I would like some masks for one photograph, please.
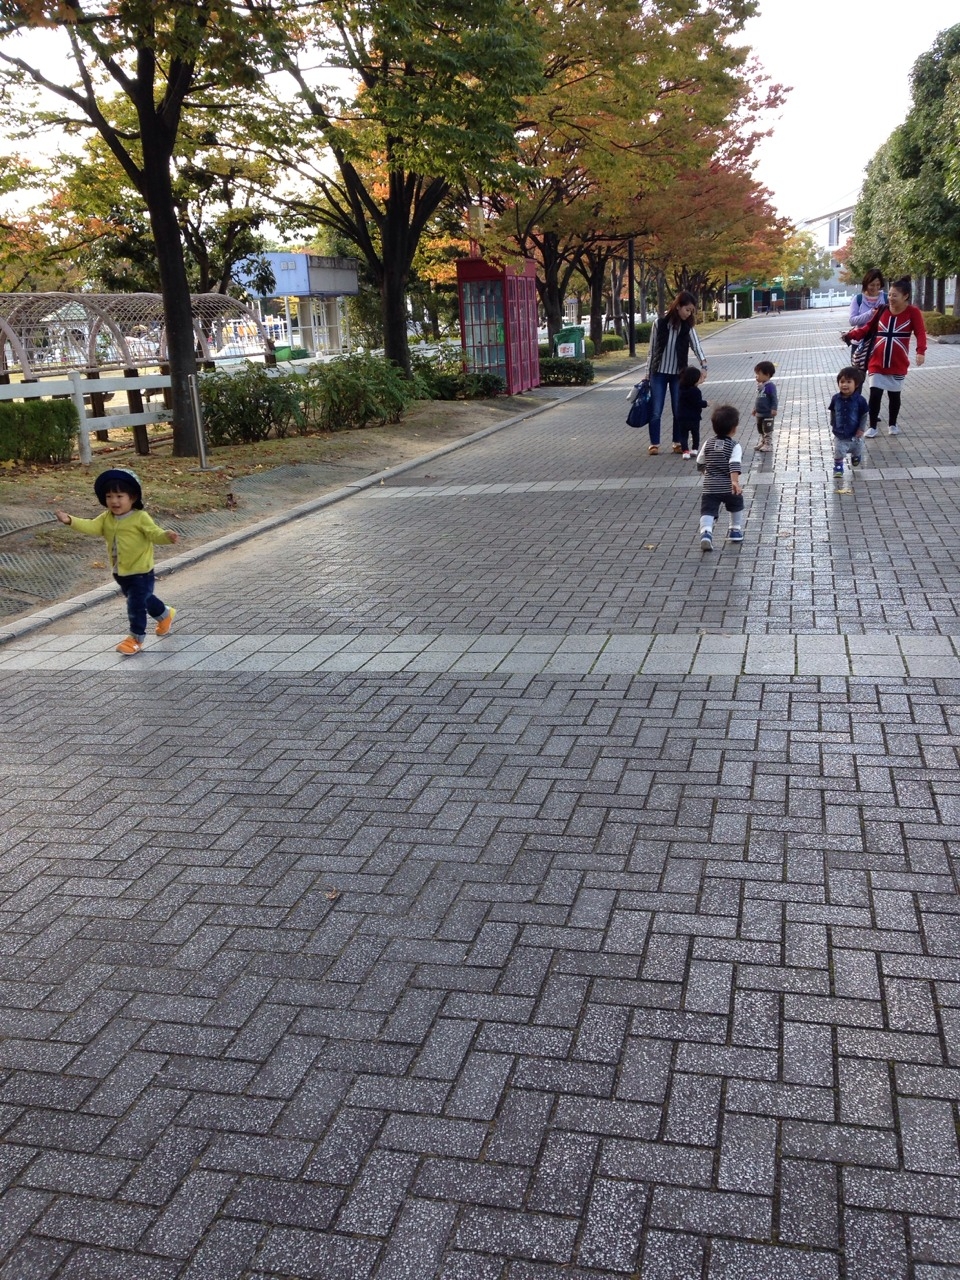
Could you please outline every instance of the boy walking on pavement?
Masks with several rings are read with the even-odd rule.
[[[174,544],[180,539],[177,533],[161,529],[143,509],[141,484],[135,473],[125,469],[112,469],[99,474],[94,483],[94,492],[106,511],[93,519],[76,518],[61,510],[55,511],[58,521],[71,526],[81,533],[104,537],[114,577],[126,599],[130,633],[115,649],[127,657],[140,653],[145,639],[147,614],[157,619],[156,634],[161,637],[170,633],[176,610],[165,605],[154,593],[154,544]]]
[[[714,435],[704,443],[697,457],[697,467],[704,475],[700,514],[700,543],[702,552],[713,550],[713,528],[721,507],[725,507],[730,515],[729,540],[742,543],[744,503],[740,478],[742,463],[742,449],[734,439],[739,422],[739,414],[735,406],[719,405],[713,411],[711,418]]]
[[[830,422],[834,440],[834,477],[842,477],[844,472],[844,458],[849,454],[853,468],[859,466],[862,460],[862,440],[869,423],[869,405],[860,391],[861,375],[853,366],[842,369],[837,375],[838,393],[833,396],[829,404]]]
[[[770,450],[773,425],[778,409],[778,391],[772,379],[776,371],[775,365],[769,361],[761,361],[755,367],[755,374],[757,382],[757,395],[753,415],[756,419],[760,440],[757,447],[759,452],[765,452]]]

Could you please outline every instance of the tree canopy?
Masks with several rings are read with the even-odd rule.
[[[856,277],[875,265],[887,274],[905,272],[942,277],[960,272],[960,23],[940,33],[930,50],[917,59],[911,74],[912,104],[907,116],[872,157],[854,214],[854,234],[848,257],[849,269]]]
[[[538,86],[542,74],[537,30],[525,5],[516,0],[363,0],[326,5],[305,30],[302,50],[282,49],[277,56],[287,81],[277,87],[273,106],[285,129],[258,127],[256,116],[248,122],[260,145],[299,181],[300,192],[287,198],[289,206],[329,229],[361,254],[381,295],[386,354],[409,369],[405,299],[412,264],[425,229],[450,194],[474,183],[503,181],[514,162],[518,98]],[[315,67],[319,56],[326,81],[302,68],[307,54]]]
[[[626,236],[633,236],[661,271],[696,275],[706,288],[724,264],[737,271],[768,257],[784,231],[751,174],[757,115],[780,99],[737,40],[757,0],[567,0],[558,5],[505,0],[89,0],[0,0],[0,84],[12,88],[24,131],[40,123],[86,139],[84,149],[61,163],[51,200],[35,224],[16,228],[42,252],[70,243],[73,268],[101,287],[158,288],[163,295],[174,392],[177,453],[195,449],[186,380],[195,368],[189,289],[228,289],[237,261],[256,262],[266,219],[286,218],[303,241],[325,232],[342,251],[356,252],[379,299],[386,354],[408,369],[408,294],[420,282],[420,306],[439,329],[437,289],[445,287],[450,258],[477,234],[476,214],[488,230],[483,247],[503,257],[535,257],[540,269],[541,300],[554,329],[572,273],[583,275],[596,299]],[[67,51],[70,73],[17,39],[28,28]],[[43,100],[26,101],[31,85]]]

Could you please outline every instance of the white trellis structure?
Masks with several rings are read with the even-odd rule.
[[[104,370],[119,369],[133,371],[165,365],[167,354],[162,298],[156,294],[18,293],[0,295],[0,382],[10,383],[12,374],[27,383],[77,370],[91,376]],[[270,358],[273,348],[260,317],[244,303],[222,294],[193,295],[191,302],[198,361],[214,364],[222,352]]]

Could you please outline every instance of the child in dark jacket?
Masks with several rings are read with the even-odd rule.
[[[688,460],[695,456],[700,447],[700,423],[702,411],[708,406],[708,401],[704,400],[700,391],[701,369],[689,365],[680,372],[678,382],[678,402],[673,431],[674,438],[673,452],[682,452],[683,459]]]
[[[867,401],[860,392],[862,374],[852,366],[841,369],[837,376],[839,391],[830,400],[829,411],[834,447],[834,476],[842,477],[844,470],[844,457],[849,454],[854,467],[859,466],[862,460],[862,440],[869,421],[869,409]]]

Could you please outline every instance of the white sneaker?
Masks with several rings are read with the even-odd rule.
[[[682,456],[684,460],[689,460],[692,456],[691,451],[684,451]]]
[[[889,428],[889,435],[894,436],[901,434],[898,427],[896,424],[892,424]]]
[[[874,427],[870,427],[864,433],[865,438],[873,438],[877,436],[879,431]]]

